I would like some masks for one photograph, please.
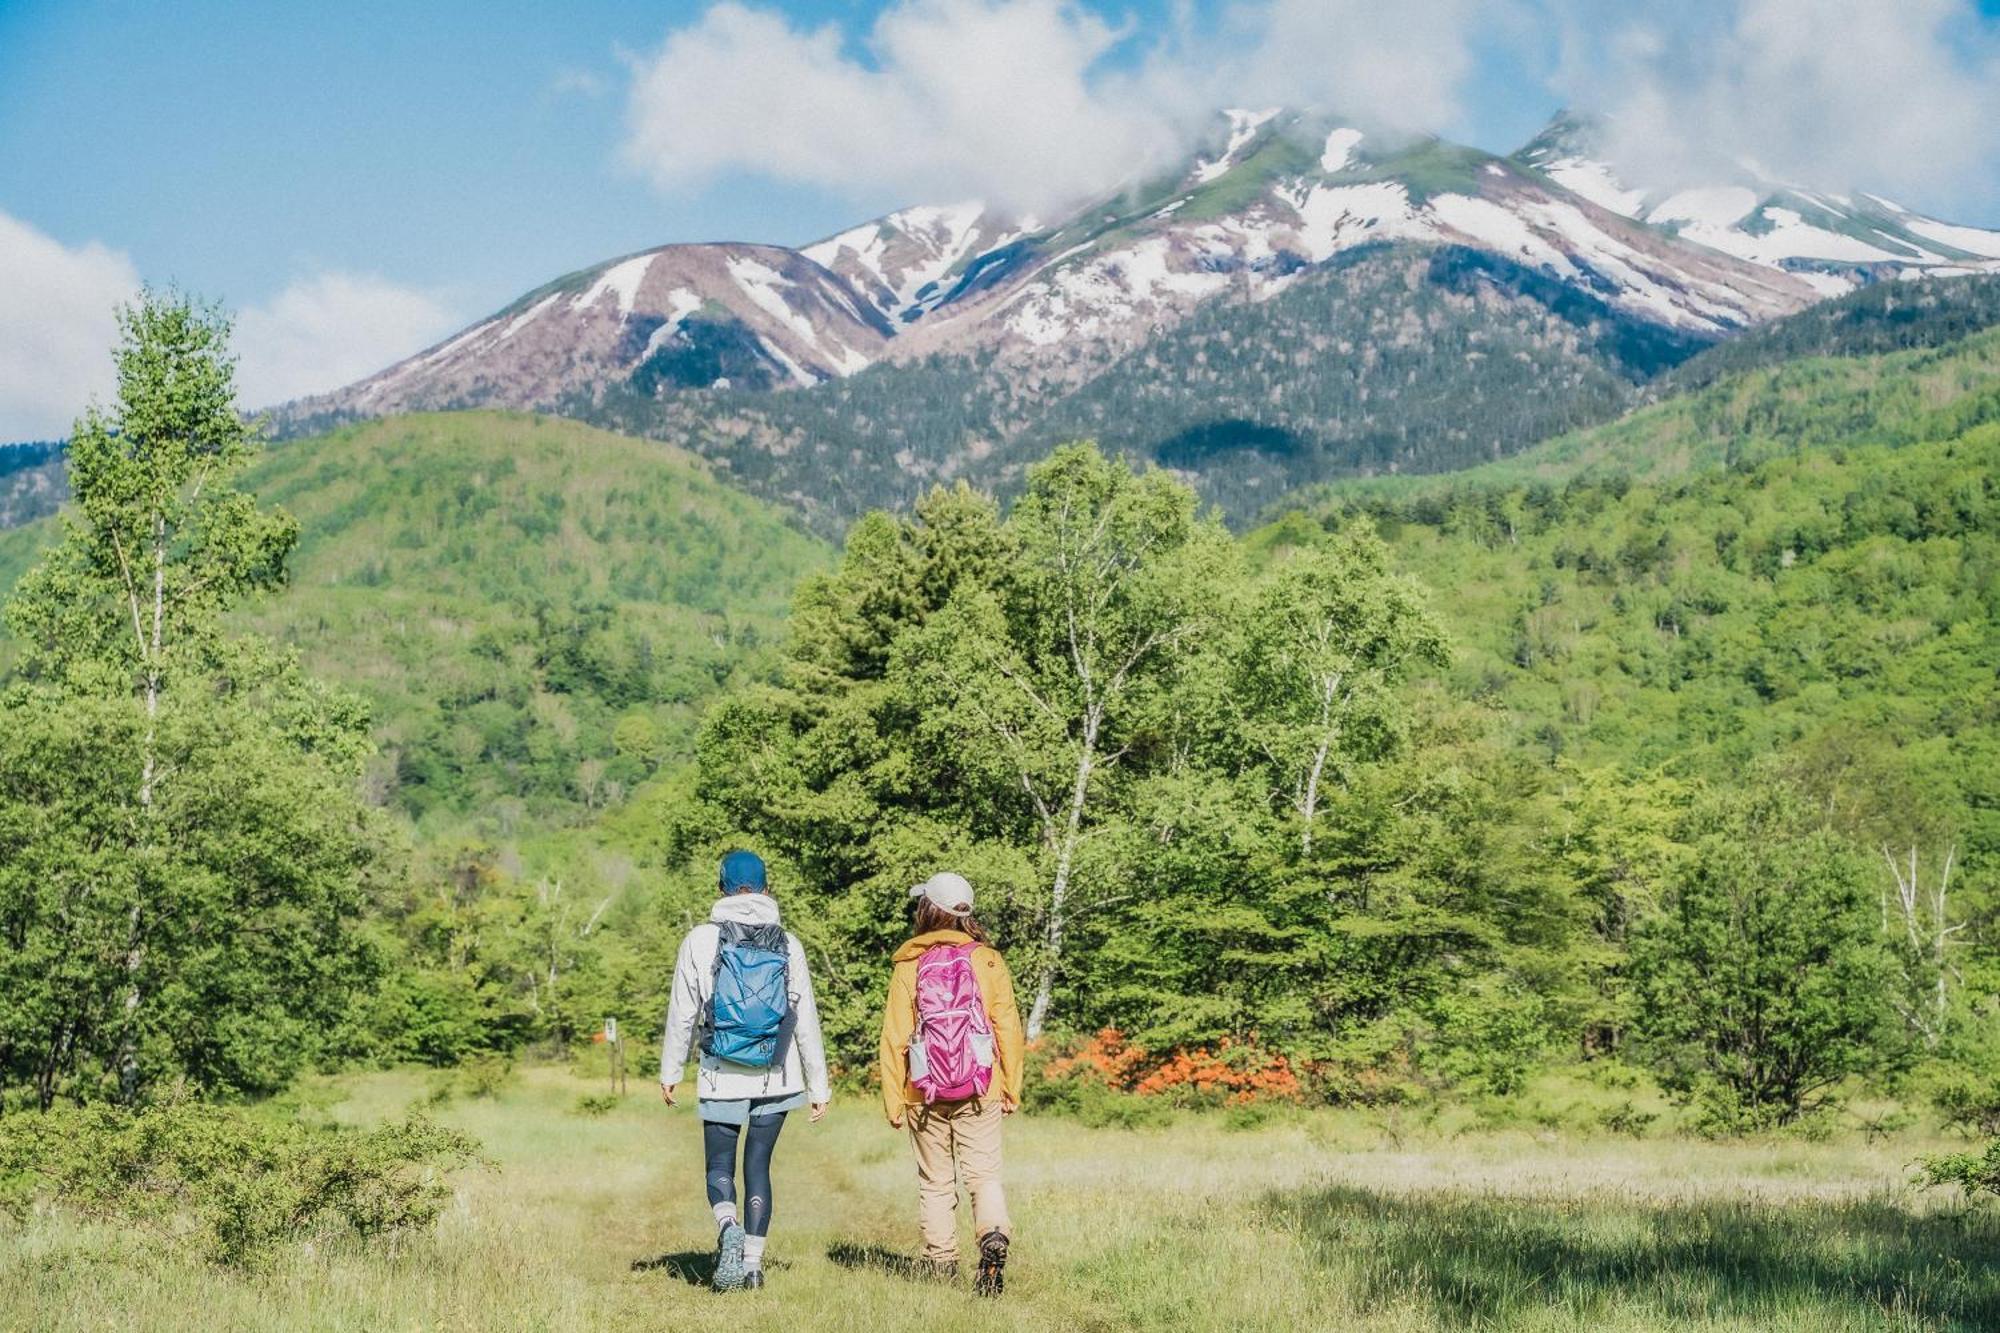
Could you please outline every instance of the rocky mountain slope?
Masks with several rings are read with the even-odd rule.
[[[304,401],[295,412],[360,417],[469,406],[547,407],[595,385],[626,382],[652,393],[730,385],[760,389],[813,384],[865,368],[879,357],[893,330],[873,301],[823,266],[790,249],[742,243],[665,246],[558,278],[439,345],[325,398]]]

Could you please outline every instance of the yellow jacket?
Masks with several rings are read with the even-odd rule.
[[[908,1082],[908,1048],[916,1025],[915,983],[918,960],[930,947],[971,943],[971,937],[962,931],[947,929],[919,935],[905,942],[895,953],[880,1042],[880,1074],[886,1114],[892,1122],[901,1118],[909,1107],[923,1105],[923,1095]],[[1018,1105],[1022,1095],[1025,1039],[1010,972],[998,951],[982,944],[973,950],[971,961],[995,1040],[995,1086],[1009,1102]]]

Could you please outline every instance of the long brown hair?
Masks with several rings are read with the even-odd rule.
[[[941,930],[961,930],[978,943],[990,946],[991,942],[985,930],[971,914],[961,916],[950,913],[927,898],[922,898],[917,901],[912,932],[918,936]]]

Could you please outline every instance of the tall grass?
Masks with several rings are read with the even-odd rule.
[[[604,1088],[561,1069],[527,1069],[490,1097],[453,1096],[430,1113],[481,1138],[498,1167],[466,1174],[434,1235],[386,1249],[346,1245],[288,1253],[259,1274],[231,1273],[116,1231],[39,1215],[0,1231],[0,1327],[44,1329],[609,1329],[683,1326],[819,1330],[1165,1329],[1968,1330],[2000,1327],[2000,1222],[1945,1195],[1917,1196],[1904,1182],[1920,1142],[1699,1142],[1544,1132],[1411,1129],[1360,1113],[1294,1114],[1245,1130],[1199,1116],[1148,1129],[1089,1129],[1069,1120],[1021,1117],[1010,1126],[1008,1180],[1018,1239],[1003,1306],[913,1279],[901,1259],[914,1248],[914,1186],[902,1139],[882,1126],[868,1098],[846,1098],[820,1127],[795,1117],[780,1140],[769,1288],[722,1298],[704,1289],[711,1240],[695,1121],[639,1085],[607,1112],[581,1105]],[[338,1079],[331,1114],[348,1123],[375,1123],[436,1094],[418,1073]]]

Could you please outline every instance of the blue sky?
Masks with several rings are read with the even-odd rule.
[[[1318,98],[1503,151],[1517,146],[1564,100],[1622,97],[1637,80],[1712,104],[1711,122],[1731,127],[1772,102],[1756,79],[1785,90],[1762,133],[1819,174],[1871,175],[1827,186],[1876,185],[1964,221],[2000,222],[1985,104],[1937,92],[1940,70],[1989,86],[1996,0],[1746,0],[1694,0],[1653,11],[1616,0],[1254,0],[1069,5],[1057,0],[777,0],[739,9],[705,3],[245,3],[240,0],[0,0],[0,308],[0,380],[31,376],[65,346],[84,364],[104,317],[50,331],[17,312],[96,300],[134,277],[177,283],[243,311],[245,374],[273,395],[411,348],[565,270],[670,240],[741,239],[800,243],[901,203],[978,191],[994,198],[1091,180],[1130,152],[1158,149],[1197,108],[1233,95],[1270,102]],[[1906,82],[1927,118],[1872,136],[1865,112],[1823,118],[1810,96],[1853,100],[1839,45],[1885,48],[1875,101],[1903,103]],[[1747,22],[1794,17],[1826,38],[1753,61],[1736,52]],[[51,369],[40,405],[0,400],[0,439],[50,427],[74,389]],[[786,109],[787,93],[807,84],[845,110]],[[1022,68],[997,70],[1001,101],[976,86],[1012,57]],[[839,27],[832,49],[813,38],[828,23]],[[1787,63],[1822,61],[1802,79]]]
[[[236,301],[260,300],[306,267],[360,268],[403,280],[463,288],[472,304],[500,302],[557,271],[669,240],[738,239],[801,243],[904,201],[885,193],[790,186],[743,172],[705,186],[661,191],[618,162],[628,72],[619,55],[656,49],[669,29],[699,18],[703,4],[469,3],[246,4],[236,0],[7,0],[0,4],[0,208],[71,244],[94,238],[130,251],[144,273]],[[1522,83],[1497,59],[1480,80],[1478,113],[1447,129],[1492,148],[1512,147],[1548,115],[1554,94]],[[837,21],[858,37],[881,6],[790,0],[775,7],[806,27]],[[1134,25],[1159,24],[1168,7],[1158,2],[1123,8]]]

